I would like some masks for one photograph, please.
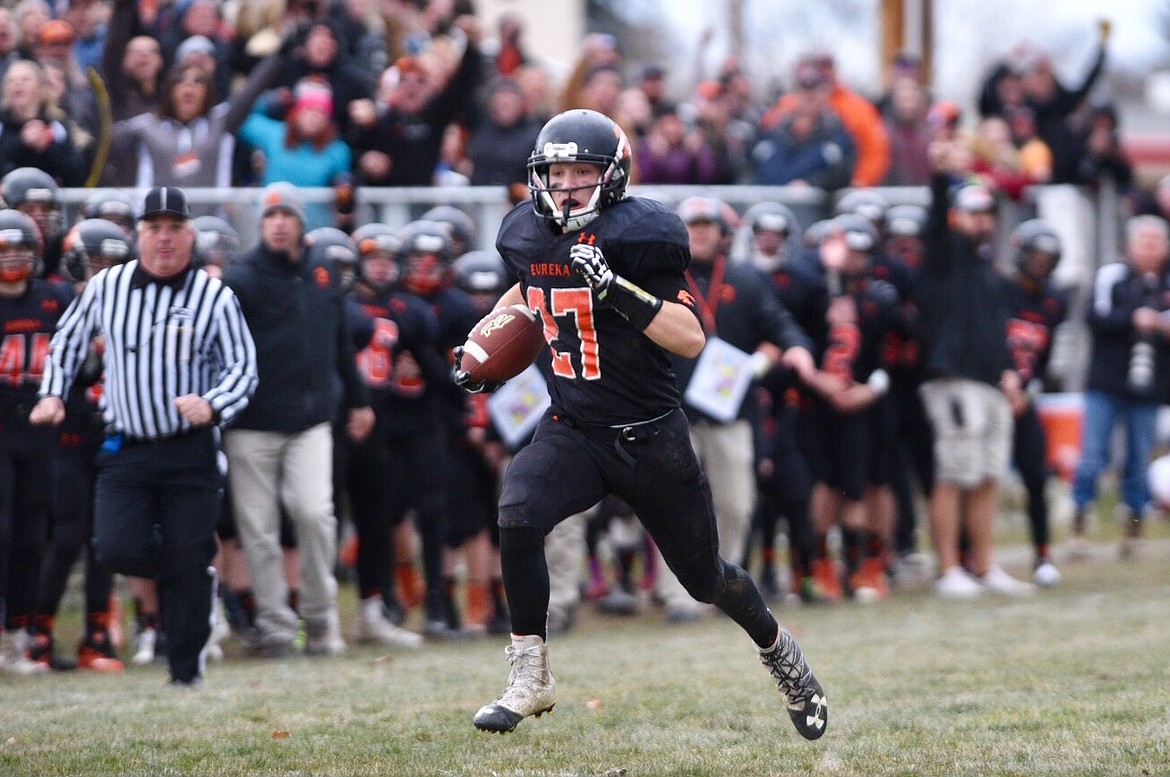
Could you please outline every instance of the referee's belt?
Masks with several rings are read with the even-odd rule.
[[[180,430],[175,432],[151,437],[141,437],[125,434],[107,435],[107,440],[113,437],[120,437],[121,441],[122,447],[145,445],[153,445],[166,442],[174,441],[194,434],[200,432],[207,431],[211,427],[199,427]]]

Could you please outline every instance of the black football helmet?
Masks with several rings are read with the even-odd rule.
[[[908,237],[922,237],[926,229],[928,214],[924,207],[912,204],[900,204],[889,207],[885,215],[885,234],[889,237],[903,236]]]
[[[842,213],[833,219],[833,223],[838,231],[842,233],[847,247],[852,250],[865,253],[870,253],[876,249],[878,245],[879,236],[876,228],[870,220],[858,213]]]
[[[136,217],[134,205],[129,196],[120,190],[103,189],[96,191],[83,201],[79,213],[81,219],[104,219],[114,223],[122,228],[133,241],[134,237]]]
[[[191,219],[196,236],[195,249],[201,263],[225,267],[240,255],[242,243],[238,233],[232,225],[220,216],[206,215]]]
[[[801,229],[799,221],[793,211],[784,204],[773,201],[763,201],[752,206],[745,212],[743,220],[753,233],[764,231],[776,232],[788,236],[794,236],[799,237]]]
[[[505,291],[508,280],[508,273],[503,259],[494,251],[476,251],[465,253],[453,263],[453,271],[456,285],[470,294],[490,294],[497,297]]]
[[[614,121],[598,112],[582,109],[575,109],[558,114],[547,122],[538,135],[533,152],[528,161],[529,188],[536,212],[554,222],[566,232],[581,229],[603,209],[625,198],[632,165],[632,148],[624,132]],[[595,186],[585,205],[573,210],[557,208],[551,193],[548,168],[551,164],[573,162],[595,164],[601,167],[600,183]]]
[[[898,204],[890,207],[886,212],[883,249],[886,254],[899,260],[912,269],[917,269],[921,263],[928,218],[928,212],[924,207],[912,204]]]
[[[120,226],[110,221],[99,218],[89,218],[76,223],[68,232],[63,243],[63,265],[66,273],[74,281],[88,281],[95,274],[108,267],[129,261],[133,256],[133,245]]]
[[[340,284],[343,290],[347,291],[352,288],[356,280],[358,268],[358,255],[354,239],[343,231],[334,227],[320,227],[305,234],[305,242],[308,248],[308,258],[310,262],[335,269],[338,274]]]
[[[812,223],[802,234],[802,246],[806,248],[817,248],[826,238],[835,233],[837,226],[835,219],[823,219]]]
[[[439,222],[419,220],[408,224],[399,231],[398,235],[403,244],[400,250],[400,264],[404,270],[403,286],[412,293],[424,296],[434,293],[450,283],[449,270],[453,257],[449,226]]]
[[[855,189],[846,193],[837,201],[834,211],[834,216],[849,213],[860,215],[869,220],[877,228],[883,227],[886,212],[890,206],[884,196],[878,192],[870,189]]]
[[[399,265],[402,240],[393,228],[383,223],[373,222],[364,225],[355,230],[352,236],[356,247],[359,263],[358,274],[366,284],[379,291],[388,288],[397,282],[399,275]],[[389,267],[381,270],[367,272],[366,261],[376,256],[382,256],[391,260]],[[381,274],[384,270],[389,270],[383,276],[377,277],[374,272]]]
[[[60,234],[64,225],[59,187],[55,180],[46,172],[38,168],[30,167],[22,167],[10,171],[0,181],[0,198],[4,203],[5,207],[19,210],[32,218],[40,230],[42,239],[47,242]]]
[[[420,219],[444,223],[449,226],[453,244],[453,253],[458,256],[475,248],[477,241],[477,227],[473,218],[462,210],[456,207],[448,205],[439,205],[425,212]]]
[[[396,260],[402,248],[403,242],[396,230],[384,223],[373,222],[364,225],[353,232],[352,237],[356,245],[359,258],[363,258],[380,251],[390,253]]]
[[[29,279],[38,273],[42,246],[40,230],[30,217],[14,209],[0,210],[0,283],[16,283]],[[27,249],[28,253],[24,253],[19,249]]]
[[[1010,237],[1010,243],[1015,251],[1015,260],[1018,272],[1029,277],[1038,282],[1044,282],[1049,278],[1059,262],[1062,254],[1062,243],[1059,236],[1050,223],[1043,219],[1035,218],[1023,222],[1014,229]]]
[[[744,213],[743,222],[747,229],[747,245],[749,258],[756,267],[765,272],[773,272],[779,268],[798,245],[802,235],[801,225],[794,212],[787,206],[779,202],[766,200],[753,205]]]
[[[713,197],[693,196],[683,200],[677,207],[676,212],[684,224],[689,224],[702,221],[717,224],[724,235],[731,233],[732,225],[728,217],[728,206],[722,200]]]

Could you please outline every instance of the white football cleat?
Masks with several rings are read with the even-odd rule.
[[[506,689],[496,700],[477,711],[473,721],[476,728],[491,732],[506,733],[512,731],[523,718],[531,715],[539,717],[545,712],[552,710],[556,702],[556,684],[549,664],[547,643],[538,635],[513,635],[511,644],[504,650],[511,667]]]

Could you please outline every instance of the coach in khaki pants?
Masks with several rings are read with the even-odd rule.
[[[279,182],[264,189],[261,196],[260,244],[229,269],[224,279],[236,293],[257,344],[259,385],[251,404],[224,437],[237,530],[247,562],[257,606],[258,650],[264,656],[278,658],[290,655],[298,629],[298,615],[290,607],[278,532],[282,507],[295,526],[301,569],[301,611],[307,632],[306,653],[333,654],[343,650],[336,605],[337,584],[333,572],[336,555],[336,523],[332,495],[332,421],[345,407],[348,433],[357,441],[368,435],[374,422],[367,391],[356,369],[353,347],[345,315],[344,296],[333,269],[309,262],[304,241],[304,205],[294,186]]]
[[[689,291],[704,325],[709,349],[717,339],[751,356],[747,364],[755,380],[780,363],[802,376],[814,372],[813,344],[769,286],[767,280],[748,265],[729,261],[726,254],[731,238],[731,226],[726,219],[726,205],[716,198],[692,197],[680,202],[677,213],[687,228],[692,262],[686,273]],[[739,564],[746,553],[755,501],[755,451],[751,418],[756,412],[754,394],[750,389],[733,417],[720,420],[694,405],[685,393],[683,406],[691,425],[692,443],[710,483],[717,523],[720,556]],[[686,621],[698,616],[698,606],[662,561],[655,592],[665,602],[667,620]],[[675,355],[671,362],[680,386],[689,388],[698,371],[699,361]]]

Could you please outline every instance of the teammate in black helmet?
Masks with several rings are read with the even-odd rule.
[[[496,247],[520,280],[500,297],[499,305],[526,304],[542,317],[549,351],[540,357],[553,405],[538,425],[531,443],[519,451],[508,469],[498,509],[504,582],[511,611],[512,639],[505,652],[512,667],[505,691],[475,714],[474,726],[487,731],[509,732],[526,716],[543,714],[557,702],[545,638],[550,581],[544,551],[544,536],[559,522],[613,492],[632,507],[687,590],[699,601],[714,603],[747,631],[780,689],[795,727],[805,738],[820,738],[827,722],[827,702],[792,635],[779,627],[747,572],[719,558],[710,488],[693,450],[670,360],[672,353],[694,358],[706,341],[684,274],[689,262],[688,236],[678,216],[663,204],[625,194],[633,155],[625,133],[608,117],[585,109],[555,115],[541,130],[528,164],[532,205],[521,203],[503,218]],[[456,380],[471,391],[486,389],[458,370]]]
[[[1013,230],[1010,241],[1015,253],[1016,277],[1007,283],[1006,295],[1009,305],[1007,341],[1013,364],[1027,390],[1024,395],[1025,401],[1014,408],[1013,443],[1013,461],[1026,489],[1028,518],[1034,550],[1033,581],[1038,585],[1048,587],[1059,585],[1063,576],[1053,563],[1049,552],[1050,534],[1046,487],[1050,471],[1047,461],[1047,437],[1036,410],[1034,399],[1043,390],[1056,330],[1068,313],[1067,294],[1050,280],[1061,257],[1062,240],[1048,221],[1038,218],[1025,221]]]
[[[0,179],[0,196],[5,206],[25,214],[34,221],[40,233],[41,247],[38,253],[41,260],[38,271],[42,278],[56,275],[60,263],[64,226],[59,186],[49,174],[39,168],[22,167],[10,171]]]

